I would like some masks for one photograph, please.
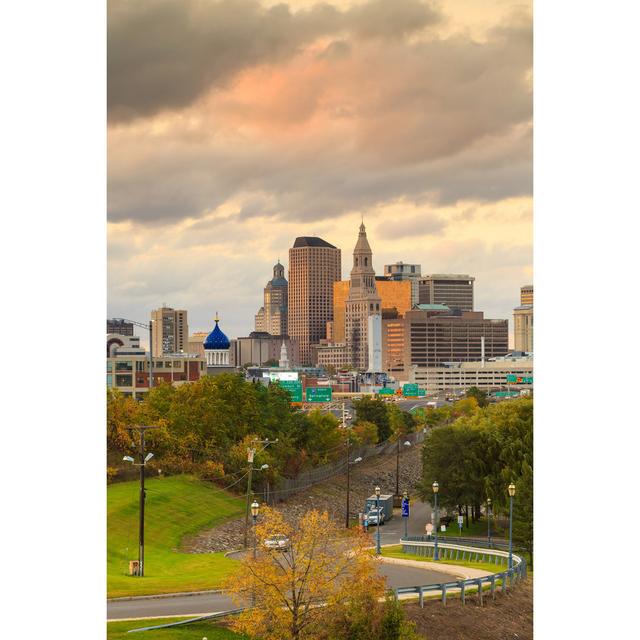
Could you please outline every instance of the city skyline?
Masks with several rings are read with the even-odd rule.
[[[150,311],[164,303],[189,311],[190,332],[211,329],[216,309],[228,335],[249,335],[256,311],[261,305],[264,285],[278,256],[288,272],[287,253],[296,237],[318,235],[342,250],[342,278],[350,271],[351,241],[363,217],[375,255],[375,272],[396,261],[421,264],[423,273],[467,273],[476,277],[476,306],[492,318],[511,319],[521,285],[532,281],[531,127],[531,22],[528,3],[449,1],[438,4],[406,0],[332,3],[321,10],[311,2],[290,2],[275,10],[273,3],[245,2],[173,2],[109,3],[109,115],[108,316],[148,321]],[[145,65],[145,46],[161,61],[179,60],[177,76],[156,80]],[[257,30],[270,37],[246,47],[247,38]],[[146,40],[158,36],[156,29],[171,36],[155,45]],[[138,82],[144,75],[148,84],[140,92]]]

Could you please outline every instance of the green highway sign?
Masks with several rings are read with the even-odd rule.
[[[507,397],[511,397],[520,396],[519,392],[515,391],[499,391],[494,393],[494,396],[498,398]]]
[[[408,383],[403,385],[403,396],[408,397],[419,397],[419,389],[417,384]]]
[[[417,392],[418,397],[422,397],[426,396],[426,390],[422,389],[418,389],[418,394]]]
[[[320,403],[325,402],[332,402],[332,387],[306,387],[306,402],[316,402]]]
[[[533,376],[518,376],[514,374],[507,374],[506,379],[507,383],[518,384],[533,384]]]
[[[394,395],[395,391],[393,389],[389,388],[381,388],[378,392],[379,395]]]
[[[290,402],[302,402],[302,382],[295,380],[281,380],[277,382],[282,388],[289,392],[291,398]]]

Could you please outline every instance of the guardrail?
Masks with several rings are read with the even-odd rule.
[[[445,536],[439,535],[439,549],[442,543],[447,544],[456,544],[489,549],[504,550],[508,550],[508,542],[498,539],[492,539],[490,545],[487,539],[476,537],[455,536],[451,535]],[[424,542],[434,542],[434,535],[428,536],[423,535],[419,536],[411,536],[402,539],[407,541]],[[518,549],[523,550],[518,547],[514,546],[513,549]]]
[[[419,599],[420,606],[424,607],[424,594],[436,593],[440,592],[442,604],[446,604],[447,592],[459,588],[462,602],[465,605],[465,596],[467,589],[476,587],[481,607],[483,603],[483,590],[488,585],[491,597],[495,599],[496,588],[500,582],[503,594],[517,581],[526,578],[526,562],[524,558],[516,554],[512,554],[512,567],[483,577],[465,579],[436,584],[407,587],[398,587],[393,590],[396,598],[402,595],[417,594]],[[509,553],[500,549],[438,542],[439,560],[466,560],[492,563],[498,565],[508,564]],[[435,541],[418,540],[416,536],[400,539],[404,552],[427,557],[434,557]]]

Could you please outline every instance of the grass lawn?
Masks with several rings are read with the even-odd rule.
[[[141,578],[128,576],[128,562],[138,558],[138,528],[139,486],[138,481],[118,483],[109,486],[107,493],[107,588],[109,597],[116,597],[200,590],[217,588],[223,579],[236,565],[237,561],[225,558],[222,553],[193,554],[181,553],[179,549],[183,537],[244,513],[244,501],[209,484],[189,476],[147,479],[146,484],[145,525],[145,576]]]
[[[506,569],[506,565],[498,565],[490,563],[477,562],[466,560],[454,560],[446,558],[440,561],[445,564],[470,567],[488,571],[495,573]],[[401,544],[388,547],[382,547],[382,556],[427,562],[433,562],[433,558],[412,554],[403,553]]]
[[[438,532],[439,537],[468,537],[487,537],[487,520],[484,518],[473,523],[470,520],[468,528],[463,525],[461,534],[457,522],[455,518],[448,526],[446,532]],[[503,538],[508,536],[508,531],[504,531],[493,518],[491,523],[492,537]]]
[[[180,620],[185,618],[168,618],[164,619],[154,619],[107,623],[107,640],[130,640],[134,639],[141,640],[201,640],[205,637],[209,640],[240,640],[247,637],[215,625],[213,622],[203,621],[166,629],[162,629],[140,632],[132,635],[126,632],[133,629],[169,623]]]

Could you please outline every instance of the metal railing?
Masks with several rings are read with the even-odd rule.
[[[408,587],[398,587],[393,590],[395,598],[405,595],[418,595],[420,606],[424,607],[424,594],[440,593],[441,602],[446,605],[447,593],[458,588],[461,600],[464,605],[467,589],[477,589],[480,606],[483,604],[484,591],[487,586],[493,600],[498,586],[500,586],[503,594],[519,580],[526,578],[526,562],[524,558],[512,553],[512,566],[483,577],[472,578],[428,585],[420,585]],[[438,542],[439,560],[464,560],[500,565],[508,564],[509,553],[500,549]],[[416,536],[401,539],[403,552],[426,557],[434,557],[435,541],[425,541]]]

